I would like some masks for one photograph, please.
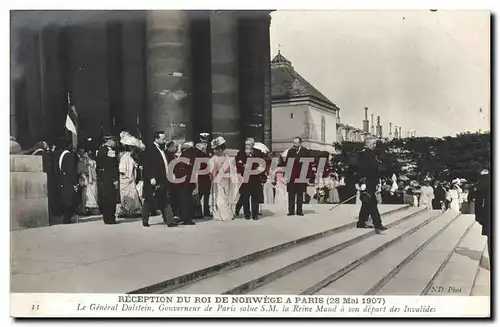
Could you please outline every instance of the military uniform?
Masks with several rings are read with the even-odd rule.
[[[120,202],[119,187],[118,183],[119,179],[118,168],[118,160],[116,151],[108,146],[102,146],[97,153],[97,161],[96,159],[97,168],[98,204],[100,210],[103,215],[103,220],[105,224],[116,224],[116,204]]]

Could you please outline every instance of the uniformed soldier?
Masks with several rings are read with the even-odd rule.
[[[59,202],[60,213],[62,214],[62,224],[68,224],[72,223],[76,208],[76,193],[78,189],[78,181],[76,160],[76,156],[71,146],[71,142],[67,137],[63,137],[58,143],[57,148],[54,154],[55,176],[55,180],[58,186],[55,190],[54,196]]]
[[[103,220],[105,224],[116,224],[116,204],[119,203],[119,186],[118,161],[117,154],[115,150],[116,146],[116,139],[112,136],[108,135],[104,137],[104,144],[99,149],[97,153],[97,161],[96,159],[97,169],[98,195],[98,203],[100,210],[103,215]]]

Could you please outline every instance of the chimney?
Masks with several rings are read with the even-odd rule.
[[[396,139],[400,138],[399,137],[398,128],[399,127],[395,126],[394,137]]]
[[[382,126],[380,124],[380,116],[377,116],[376,134],[376,135],[378,138],[382,138]]]
[[[399,132],[398,136],[399,134],[399,138],[402,138],[402,129],[403,128],[399,127]]]
[[[374,120],[374,115],[372,112],[371,117],[371,134],[374,135],[375,135],[375,131]]]
[[[363,132],[365,133],[369,133],[369,129],[368,112],[368,107],[366,107],[364,108],[365,112],[365,119],[363,121]]]
[[[389,137],[392,137],[392,123],[389,123],[389,129],[390,127],[389,132]]]

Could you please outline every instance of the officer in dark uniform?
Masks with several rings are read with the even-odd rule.
[[[103,215],[103,220],[105,224],[116,224],[116,204],[120,202],[119,187],[118,160],[116,150],[116,139],[112,136],[108,135],[104,137],[104,144],[98,149],[96,161],[97,169],[98,202],[100,210]]]
[[[67,137],[63,137],[58,142],[54,156],[54,168],[56,180],[58,186],[55,190],[54,195],[59,203],[59,211],[62,215],[62,224],[69,224],[73,222],[72,219],[75,214],[76,208],[76,196],[78,188],[78,182],[76,156],[72,148],[70,139]]]
[[[388,229],[382,225],[381,217],[377,206],[378,204],[375,194],[378,185],[380,181],[380,177],[378,163],[373,151],[376,145],[377,139],[368,137],[365,141],[365,149],[358,154],[356,165],[358,184],[361,186],[360,197],[362,204],[359,214],[359,219],[357,225],[358,228],[372,228],[365,223],[368,221],[369,216],[371,216],[376,233]]]
[[[491,177],[489,173],[489,169],[485,169],[481,172],[481,176],[477,185],[474,191],[473,196],[475,200],[474,208],[475,212],[475,218],[478,223],[482,226],[482,235],[487,236],[487,244],[489,257],[492,258],[491,237]]]
[[[176,180],[173,186],[174,192],[178,192],[179,208],[179,214],[184,226],[185,225],[196,225],[192,220],[194,217],[194,205],[193,201],[196,187],[196,177],[193,177],[196,172],[194,172],[194,162],[196,158],[196,150],[191,142],[185,142],[181,147],[181,154],[174,166],[173,173]]]

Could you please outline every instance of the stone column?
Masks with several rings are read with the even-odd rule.
[[[258,141],[263,142],[270,148],[272,139],[271,130],[272,125],[271,116],[271,97],[270,46],[269,33],[270,17],[268,12],[264,11],[240,12],[239,27],[239,51],[240,91],[240,104],[242,119],[242,132],[245,137],[253,137]]]
[[[272,149],[272,111],[271,88],[271,63],[270,40],[270,30],[271,18],[270,13],[266,11],[262,15],[260,22],[261,32],[261,40],[263,49],[261,55],[262,63],[264,71],[264,113],[263,121],[264,125],[263,128],[264,138],[263,143],[270,149]]]
[[[151,139],[155,131],[165,131],[168,138],[180,140],[191,138],[191,121],[190,76],[190,55],[189,20],[188,11],[162,10],[160,11],[148,11],[147,16],[147,89],[148,98],[147,119],[147,129],[148,138]]]
[[[122,89],[120,115],[122,115],[122,126],[131,133],[137,136],[143,133],[143,123],[145,119],[144,114],[146,107],[146,89],[145,54],[145,26],[146,12],[140,11],[133,11],[123,18],[121,29],[121,73],[122,77],[121,84]]]
[[[221,135],[226,139],[227,149],[239,149],[242,145],[242,139],[240,131],[240,112],[238,94],[238,34],[236,13],[231,11],[212,11],[210,17],[211,58],[212,86],[212,132],[214,136]]]

